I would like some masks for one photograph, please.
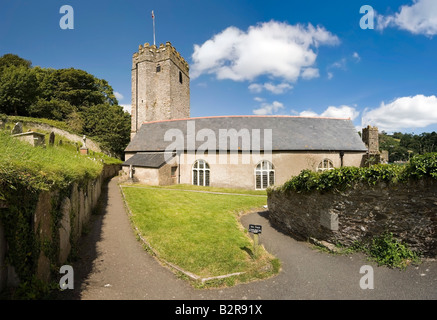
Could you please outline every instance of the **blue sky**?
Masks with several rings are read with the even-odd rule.
[[[128,107],[131,102],[131,59],[139,44],[153,43],[151,10],[156,14],[156,44],[170,41],[190,65],[191,84],[191,117],[252,114],[351,117],[357,128],[370,124],[388,132],[398,131],[419,133],[437,131],[437,19],[437,0],[363,1],[359,0],[303,1],[212,0],[108,1],[51,0],[35,1],[0,0],[0,54],[13,53],[32,61],[34,66],[57,68],[78,68],[107,80],[117,93],[120,104]],[[70,5],[74,10],[74,29],[62,30],[59,23],[64,14],[59,12],[62,5]],[[373,20],[375,29],[361,29],[360,22],[369,11],[359,13],[362,5],[370,5],[374,10]]]

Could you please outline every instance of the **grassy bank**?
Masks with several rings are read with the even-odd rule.
[[[100,173],[103,167],[102,161],[94,160],[89,157],[71,151],[69,146],[57,147],[33,147],[27,143],[12,137],[7,132],[0,132],[0,191],[5,189],[12,188],[18,184],[25,185],[28,189],[41,190],[49,190],[54,187],[58,187],[62,188],[69,185],[72,181],[85,181],[97,177]]]
[[[253,242],[238,220],[239,215],[244,212],[263,207],[266,203],[266,198],[241,195],[217,194],[190,192],[165,188],[142,188],[122,186],[123,192],[132,214],[132,220],[135,225],[161,258],[203,278],[218,276],[240,272],[244,272],[243,276],[213,283],[208,285],[231,285],[239,281],[248,281],[252,279],[266,277],[278,271],[278,262],[261,247],[255,257],[253,250]],[[237,193],[241,190],[233,190]]]

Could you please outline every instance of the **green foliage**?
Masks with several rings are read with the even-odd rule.
[[[35,74],[30,68],[30,71],[27,67],[21,66],[11,66],[2,69],[0,73],[0,113],[3,113],[13,115],[27,115],[29,106],[35,101],[36,97],[37,83]]]
[[[38,279],[35,275],[24,281],[21,281],[18,287],[11,289],[8,298],[12,300],[40,300],[44,299],[51,300],[53,299],[53,293],[59,286],[59,284],[54,282],[48,283]]]
[[[53,99],[51,100],[39,99],[29,107],[28,112],[29,116],[39,118],[44,118],[51,119],[59,121],[62,121],[69,118],[70,114],[74,113],[75,109],[68,101]]]
[[[78,111],[82,111],[91,106],[106,103],[111,105],[118,104],[117,100],[114,95],[112,87],[108,84],[106,80],[96,78],[92,75],[82,70],[72,68],[68,69],[63,69],[55,70],[52,75],[52,82],[54,89],[51,93],[51,98],[65,101],[78,108]]]
[[[0,58],[0,72],[3,68],[12,66],[15,67],[24,66],[22,67],[30,68],[32,64],[31,61],[23,59],[17,55],[13,54],[6,54],[1,57]]]
[[[83,70],[71,68],[67,69],[58,69],[31,67],[31,62],[11,54],[0,57],[0,114],[19,116],[28,116],[65,122],[70,129],[78,134],[84,134],[100,142],[103,148],[113,154],[121,156],[130,139],[130,115],[119,105],[112,88],[106,80],[97,78]]]
[[[409,249],[408,246],[402,243],[393,237],[393,234],[388,232],[381,235],[381,236],[373,238],[371,242],[365,247],[364,251],[370,256],[372,260],[376,261],[379,265],[383,265],[394,268],[399,268],[404,269],[410,262],[417,263],[420,261],[419,256],[414,252]]]
[[[7,133],[1,132],[0,135],[0,163],[0,193],[2,190],[13,189],[18,185],[23,185],[29,190],[50,190],[53,188],[63,188],[70,185],[74,181],[86,181],[99,175],[103,165],[101,161],[95,161],[88,157],[73,153],[65,148],[57,147],[35,148],[8,135]]]
[[[9,248],[7,255],[7,262],[14,266],[21,283],[19,288],[12,294],[16,296],[31,299],[39,297],[47,292],[47,287],[34,279],[39,255],[42,250],[52,263],[56,265],[59,246],[58,230],[60,221],[60,199],[71,193],[71,186],[73,182],[83,185],[94,179],[101,173],[103,166],[102,159],[105,155],[82,156],[76,151],[76,147],[66,144],[62,146],[33,147],[29,144],[12,137],[6,132],[0,132],[0,194],[0,199],[8,204],[8,208],[0,209],[0,219],[4,226],[5,234]],[[39,196],[42,191],[50,191],[58,190],[58,199],[52,199],[52,212],[48,212],[51,218],[53,236],[51,241],[40,239],[38,229],[34,222],[34,213]]]
[[[101,147],[115,154],[122,154],[130,140],[130,115],[124,111],[122,107],[117,105],[99,104],[90,107],[82,113],[82,117],[84,120],[83,129],[83,133],[93,137],[100,142]]]
[[[406,170],[409,176],[418,179],[425,177],[431,177],[437,180],[437,153],[428,153],[423,155],[419,155],[412,158]]]
[[[437,151],[437,132],[427,133],[422,133],[418,135],[407,133],[396,132],[391,135],[382,132],[379,136],[379,140],[380,150],[385,150],[389,151],[389,162],[400,161],[405,161],[409,160],[411,156],[420,154],[431,153]]]
[[[390,183],[406,182],[411,179],[415,179],[427,177],[437,179],[437,153],[430,153],[423,155],[418,155],[412,158],[409,164],[403,166],[391,164],[381,164],[363,168],[351,167],[344,167],[326,171],[319,173],[309,170],[304,170],[297,176],[284,183],[280,190],[285,191],[306,192],[317,191],[324,192],[332,190],[344,190],[350,187],[355,183],[364,183],[370,185],[375,185],[381,182]]]

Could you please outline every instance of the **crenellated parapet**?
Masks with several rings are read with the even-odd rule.
[[[165,60],[169,59],[179,66],[180,69],[184,71],[188,76],[189,70],[189,66],[185,59],[181,56],[179,52],[174,48],[170,42],[166,42],[166,44],[160,44],[159,47],[155,45],[150,45],[148,42],[143,45],[139,45],[138,51],[133,54],[133,64],[145,61],[155,62],[158,63]]]

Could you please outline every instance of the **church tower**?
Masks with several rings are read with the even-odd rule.
[[[184,59],[168,41],[164,46],[162,43],[159,47],[146,43],[144,46],[140,45],[138,52],[134,53],[133,57],[132,72],[132,106],[131,115],[132,119],[131,132],[131,140],[144,122],[175,119],[190,118],[190,87],[189,68],[188,64]]]

